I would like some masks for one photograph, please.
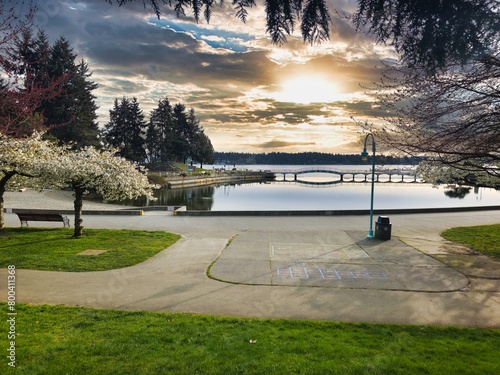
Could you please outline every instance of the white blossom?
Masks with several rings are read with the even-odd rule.
[[[42,140],[40,133],[24,138],[11,138],[0,134],[0,230],[3,226],[3,191],[21,186],[26,186],[36,188],[71,187],[75,192],[75,237],[81,236],[81,216],[82,204],[81,195],[92,188],[105,199],[117,201],[145,196],[153,201],[152,188],[148,181],[145,169],[121,157],[116,156],[117,150],[111,149],[98,150],[93,147],[89,147],[78,150],[73,150],[68,146],[59,146],[52,141]]]
[[[112,149],[98,150],[93,147],[87,147],[77,151],[67,150],[56,161],[54,171],[58,174],[58,179],[69,186],[82,188],[86,190],[93,189],[106,200],[117,200],[132,199],[141,196],[146,196],[151,199],[154,199],[152,195],[152,187],[147,178],[145,169],[123,158],[116,155],[116,150]]]

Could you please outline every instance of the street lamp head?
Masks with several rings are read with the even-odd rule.
[[[368,155],[369,157],[367,150],[366,152],[366,148],[367,147],[363,148],[363,150],[361,154],[361,157],[362,161],[367,161],[368,159]]]

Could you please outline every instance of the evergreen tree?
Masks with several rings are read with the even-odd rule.
[[[175,125],[174,120],[173,109],[169,102],[168,97],[159,101],[158,106],[151,112],[150,119],[150,123],[146,137],[146,145],[148,150],[150,162],[155,163],[166,163],[175,159],[173,155],[173,151],[174,129]]]
[[[7,51],[7,59],[2,62],[7,65],[7,70],[11,71],[17,74],[23,74],[28,77],[32,75],[33,68],[30,67],[34,63],[35,55],[35,43],[33,39],[33,35],[31,29],[24,29],[20,36],[16,38],[13,47]]]
[[[161,138],[159,130],[155,125],[153,120],[151,118],[146,133],[145,145],[148,163],[152,166],[161,162]]]
[[[159,101],[158,106],[151,112],[150,121],[146,137],[146,144],[148,151],[148,160],[152,163],[166,163],[176,161],[180,161],[184,162],[190,156],[194,159],[201,162],[211,162],[213,159],[213,148],[209,139],[204,133],[203,129],[199,121],[196,117],[194,108],[187,111],[185,105],[179,103],[172,107],[167,98]]]
[[[145,128],[147,127],[142,110],[140,109],[138,101],[135,97],[131,100],[123,97],[120,103],[115,98],[114,106],[110,113],[110,120],[105,126],[104,133],[106,142],[112,146],[120,149],[119,155],[129,160],[137,162],[143,162],[146,160],[145,143]]]
[[[98,86],[88,78],[92,75],[88,71],[88,65],[82,60],[80,64],[75,64],[76,57],[68,41],[61,37],[50,49],[46,34],[42,31],[39,31],[33,43],[33,50],[34,62],[30,67],[33,73],[33,84],[43,88],[56,78],[62,81],[62,87],[59,94],[51,99],[43,102],[39,109],[45,118],[45,124],[50,129],[48,134],[57,138],[62,142],[74,142],[77,148],[90,145],[99,146],[99,131],[97,121],[95,97],[92,93]]]
[[[188,149],[188,153],[193,157],[194,157],[197,151],[198,147],[197,143],[199,141],[202,130],[200,126],[199,120],[196,118],[194,109],[190,109],[186,117],[186,130],[185,128],[186,139],[189,145]]]
[[[213,147],[209,138],[205,135],[203,127],[200,125],[200,121],[196,118],[194,109],[190,109],[187,116],[186,131],[186,135],[189,145],[188,151],[190,156],[201,164],[201,167],[205,163],[213,163],[214,159],[213,154]]]
[[[76,67],[74,62],[76,57],[68,42],[64,38],[60,38],[51,48],[48,63],[48,74],[53,77],[64,77],[63,88],[61,94],[49,101],[43,104],[42,108],[48,126],[53,128],[49,133],[64,142],[71,140],[72,130],[69,126],[74,115],[72,104],[75,93],[75,88],[72,83],[72,79],[76,74]]]
[[[189,135],[188,126],[188,120],[185,105],[178,103],[174,106],[173,111],[174,121],[173,136],[172,153],[176,161],[185,162],[190,153]]]
[[[74,102],[76,115],[72,122],[72,128],[76,130],[76,133],[71,140],[76,142],[78,146],[100,146],[99,134],[100,132],[98,125],[96,112],[98,107],[95,103],[96,96],[92,94],[93,90],[97,89],[98,85],[89,79],[92,74],[89,70],[87,63],[82,59],[77,66],[77,73],[74,82],[77,94],[75,104]]]
[[[200,162],[200,167],[203,168],[203,164],[206,163],[212,164],[215,162],[214,153],[214,149],[210,140],[208,136],[202,131],[198,134],[198,138],[196,144],[196,148],[194,154],[193,154],[196,161]]]
[[[51,80],[48,74],[48,66],[50,47],[46,33],[42,30],[38,30],[36,38],[34,40],[31,31],[23,33],[23,38],[18,42],[17,51],[19,57],[20,57],[23,68],[23,73],[26,74],[26,86],[45,88],[49,86]]]
[[[23,76],[22,83],[16,82],[19,86],[23,87],[24,92],[29,93],[32,89],[46,88],[50,85],[50,81],[47,72],[49,52],[50,47],[45,33],[39,30],[35,40],[30,29],[24,29],[19,37],[16,38],[12,47],[8,49],[5,58],[1,60],[3,65],[7,71],[18,76]]]

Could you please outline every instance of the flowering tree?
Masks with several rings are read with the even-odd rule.
[[[17,139],[0,134],[0,229],[4,227],[4,202],[3,195],[6,190],[23,186],[29,186],[35,188],[60,187],[71,187],[75,194],[74,206],[75,210],[75,223],[74,238],[81,237],[83,230],[82,221],[83,196],[92,188],[106,200],[115,200],[132,199],[144,195],[153,200],[151,187],[145,174],[146,170],[120,157],[115,156],[116,150],[100,150],[90,147],[74,151],[68,146],[58,146],[52,141],[42,140],[40,135]]]
[[[74,209],[75,213],[75,224],[74,237],[79,238],[83,233],[82,218],[83,196],[92,188],[106,200],[118,200],[131,199],[141,196],[146,196],[153,200],[151,187],[146,176],[145,169],[121,157],[115,156],[117,151],[113,149],[107,150],[98,150],[93,147],[88,147],[75,151],[67,150],[57,161],[56,173],[62,183],[70,186],[75,193]]]
[[[4,228],[4,192],[9,188],[13,188],[19,185],[34,187],[45,187],[54,186],[56,182],[53,175],[54,167],[54,162],[63,149],[59,147],[50,141],[42,140],[40,135],[36,134],[27,138],[16,139],[7,137],[0,133],[0,229]]]

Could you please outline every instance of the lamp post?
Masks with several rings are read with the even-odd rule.
[[[369,229],[367,237],[370,238],[374,238],[373,229],[373,210],[374,192],[375,170],[375,153],[376,149],[374,137],[372,133],[368,133],[365,138],[364,143],[364,147],[361,156],[363,161],[367,161],[369,155],[367,151],[367,140],[371,135],[372,143],[372,168],[371,191],[370,215],[370,222]]]

